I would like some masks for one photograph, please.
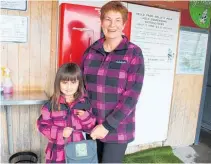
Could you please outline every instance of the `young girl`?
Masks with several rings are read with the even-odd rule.
[[[87,98],[84,94],[84,87],[82,75],[80,68],[76,64],[72,63],[68,63],[61,66],[57,72],[54,84],[54,93],[50,100],[41,108],[41,115],[37,121],[38,130],[48,139],[48,144],[46,150],[46,163],[65,163],[65,157],[64,146],[65,142],[75,142],[80,141],[84,139],[83,135],[81,131],[90,132],[95,125],[96,118],[91,114],[90,106],[89,102]],[[67,141],[64,141],[66,137]]]

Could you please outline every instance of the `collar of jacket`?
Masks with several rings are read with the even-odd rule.
[[[100,39],[93,44],[91,48],[95,50],[100,52],[101,54],[105,55],[104,48],[103,49],[103,44],[105,40],[105,37],[104,37]],[[123,38],[119,45],[117,47],[114,51],[116,51],[127,50],[129,45],[129,42],[127,37],[123,35],[122,34],[122,38]]]
[[[80,97],[72,103],[71,104],[71,108],[74,109],[80,109],[89,110],[90,108],[90,103],[88,99],[88,97],[86,97],[86,93],[85,95]],[[64,96],[62,94],[59,98],[59,103],[62,104],[67,105],[67,103]]]

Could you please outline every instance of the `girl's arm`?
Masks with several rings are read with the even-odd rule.
[[[53,123],[51,116],[51,111],[49,110],[50,108],[50,104],[49,102],[45,104],[44,104],[41,109],[41,114],[37,121],[37,126],[39,131],[46,137],[50,140],[56,140],[61,137],[62,131],[63,133],[63,128],[61,127],[55,126]]]

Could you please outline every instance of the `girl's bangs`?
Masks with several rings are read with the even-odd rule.
[[[79,74],[78,72],[73,73],[67,72],[63,73],[62,73],[61,77],[61,81],[71,81],[75,82],[75,81],[79,80],[80,75]]]

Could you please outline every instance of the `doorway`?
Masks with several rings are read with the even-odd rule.
[[[207,145],[211,147],[211,27],[210,25],[209,31],[207,53],[206,61],[205,65],[205,69],[203,85],[201,100],[200,109],[198,118],[198,122],[196,131],[195,144],[197,145],[202,142]]]

